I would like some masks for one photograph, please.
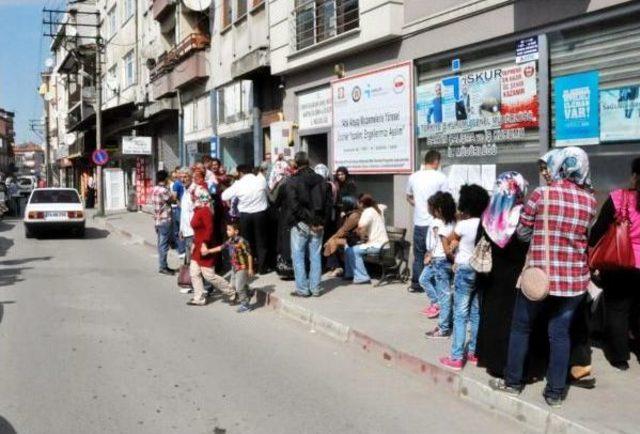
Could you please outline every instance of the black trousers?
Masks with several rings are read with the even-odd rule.
[[[253,254],[255,263],[254,267],[257,272],[262,273],[266,272],[268,267],[267,264],[268,240],[269,240],[267,225],[268,217],[266,210],[258,213],[240,213],[240,228],[241,236],[245,238],[249,243]]]
[[[637,333],[638,321],[638,308],[640,304],[640,269],[603,273],[602,277],[603,291],[604,324],[604,339],[605,355],[612,364],[628,361],[630,357],[629,331],[634,329]]]

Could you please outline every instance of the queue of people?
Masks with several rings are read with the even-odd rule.
[[[601,300],[604,312],[603,345],[608,360],[616,369],[627,370],[630,355],[629,332],[637,336],[640,297],[635,289],[640,283],[640,158],[633,161],[631,187],[613,191],[598,216],[586,152],[576,147],[552,150],[539,160],[540,176],[547,182],[529,194],[527,181],[519,172],[500,173],[491,195],[479,185],[462,185],[456,202],[440,169],[441,157],[437,150],[426,153],[423,168],[408,179],[407,201],[414,206],[413,261],[410,291],[425,291],[427,304],[421,313],[438,321],[436,327],[426,331],[426,339],[451,339],[450,351],[439,360],[443,366],[458,371],[469,363],[486,369],[493,378],[489,385],[496,391],[518,395],[529,381],[546,377],[545,400],[551,406],[561,406],[569,384],[587,388],[596,387],[591,365],[590,300],[586,293],[595,283],[603,289]],[[274,163],[257,169],[244,165],[237,166],[235,176],[229,176],[218,160],[209,158],[189,169],[180,169],[169,189],[166,172],[159,171],[152,198],[158,243],[159,273],[173,274],[166,262],[169,240],[176,228],[184,250],[194,294],[191,305],[206,305],[205,281],[223,293],[231,303],[240,302],[239,312],[251,311],[249,282],[254,275],[275,272],[295,281],[294,297],[322,296],[322,273],[356,284],[372,282],[364,257],[377,253],[389,243],[384,218],[385,207],[366,192],[359,192],[346,167],[339,167],[333,177],[325,165],[310,166],[307,154],[299,151],[291,161],[280,156]],[[627,223],[636,266],[596,270],[589,266],[589,253],[621,220]],[[229,282],[216,273],[231,269]]]

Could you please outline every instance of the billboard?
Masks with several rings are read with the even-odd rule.
[[[633,140],[640,140],[640,86],[636,85],[609,89],[600,90],[600,141],[605,142]]]
[[[557,146],[565,146],[598,144],[600,136],[599,131],[598,96],[599,75],[598,71],[590,71],[582,73],[574,74],[554,78],[555,125]]]
[[[333,104],[333,167],[346,166],[352,173],[369,174],[392,173],[410,173],[413,169],[412,92],[412,62],[407,62],[334,81],[331,85]]]

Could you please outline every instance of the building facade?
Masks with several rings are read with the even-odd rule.
[[[41,145],[33,143],[25,143],[14,146],[14,152],[15,166],[18,174],[25,175],[32,175],[40,178],[44,175],[45,161],[45,151]]]
[[[15,142],[14,121],[14,113],[0,108],[0,172],[6,175],[14,171],[15,169],[14,163],[13,148]]]

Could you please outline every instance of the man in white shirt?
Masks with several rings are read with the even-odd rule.
[[[250,165],[239,165],[236,169],[239,179],[223,192],[221,197],[223,201],[231,201],[238,198],[238,211],[240,215],[240,234],[249,242],[251,249],[256,253],[258,265],[257,270],[261,275],[269,272],[267,265],[268,237],[267,219],[268,197],[268,187],[265,178],[254,175]]]
[[[433,218],[429,213],[427,201],[434,194],[439,191],[448,191],[448,182],[446,177],[440,170],[441,154],[435,150],[430,150],[425,155],[423,168],[411,175],[408,181],[406,193],[408,202],[414,207],[414,225],[413,244],[414,258],[410,290],[415,291],[422,291],[419,282],[419,278],[424,266],[424,256],[426,252],[426,247],[425,242],[429,227],[433,222]]]

